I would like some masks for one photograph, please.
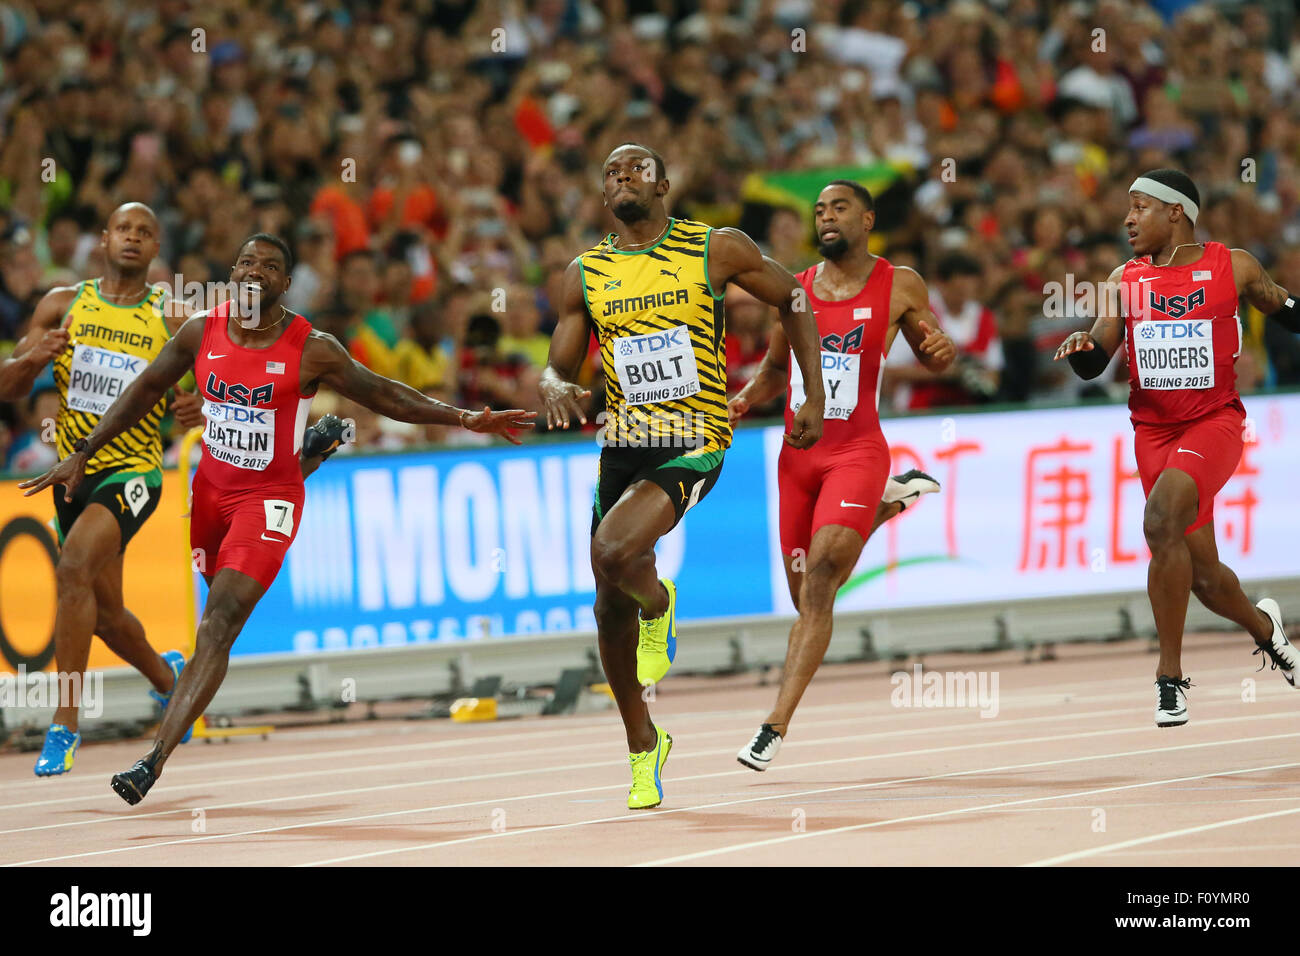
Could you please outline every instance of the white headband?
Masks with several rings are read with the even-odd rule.
[[[1194,226],[1199,212],[1198,205],[1187,196],[1175,188],[1146,177],[1138,177],[1130,187],[1130,191],[1142,192],[1168,204],[1178,204],[1182,206],[1184,213]]]

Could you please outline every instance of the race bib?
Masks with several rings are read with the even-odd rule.
[[[265,499],[264,504],[266,519],[266,530],[287,537],[292,537],[294,520],[293,515],[294,503],[286,500],[272,499]]]
[[[860,355],[856,353],[845,353],[822,351],[820,355],[823,381],[826,398],[824,419],[847,420],[856,408],[859,386]],[[790,410],[797,413],[807,398],[802,371],[792,351],[790,357]]]
[[[1207,389],[1214,387],[1215,377],[1212,320],[1189,321],[1146,321],[1134,324],[1133,342],[1140,388],[1154,390]]]
[[[149,492],[145,477],[141,475],[137,475],[125,483],[123,487],[123,498],[134,517],[138,517],[141,511],[149,501]]]
[[[147,359],[79,343],[75,347],[71,367],[67,399],[68,407],[79,412],[101,416],[147,366]]]
[[[613,344],[613,355],[616,375],[627,405],[635,406],[684,398],[699,393],[700,385],[694,351],[687,326],[676,326],[665,330],[636,336],[618,337]]]
[[[203,438],[209,453],[214,459],[241,468],[257,471],[263,470],[271,463],[274,453],[275,423],[275,409],[251,407],[205,400],[203,410],[206,420]]]

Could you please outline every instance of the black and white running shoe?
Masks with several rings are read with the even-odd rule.
[[[1263,599],[1256,606],[1267,614],[1274,624],[1273,633],[1269,642],[1258,646],[1254,654],[1264,654],[1271,662],[1271,669],[1280,669],[1284,678],[1291,687],[1296,687],[1296,671],[1300,669],[1300,654],[1295,646],[1289,642],[1283,626],[1278,603],[1272,599]]]
[[[912,469],[902,475],[889,477],[881,500],[885,503],[899,502],[904,509],[918,500],[923,494],[940,492],[940,484],[931,476],[917,469]]]
[[[147,794],[158,778],[152,763],[147,758],[139,760],[128,770],[114,775],[111,779],[111,787],[121,798],[131,805],[139,804]]]
[[[772,728],[771,724],[764,723],[749,744],[742,748],[737,757],[740,763],[756,771],[764,771],[779,751],[783,737]]]
[[[301,448],[301,455],[304,460],[319,456],[324,461],[336,451],[342,443],[347,423],[332,414],[326,414],[304,432]]]
[[[1157,704],[1155,712],[1155,722],[1158,727],[1167,727],[1180,726],[1188,722],[1188,715],[1186,691],[1191,685],[1190,678],[1181,680],[1166,676],[1159,676],[1155,684],[1157,691]]]

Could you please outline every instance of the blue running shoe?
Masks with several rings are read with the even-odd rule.
[[[81,742],[81,737],[79,733],[69,731],[66,726],[52,723],[47,732],[42,750],[35,767],[35,775],[40,776],[51,776],[63,774],[71,770],[76,752]]]
[[[185,666],[186,662],[181,651],[165,651],[161,656],[168,665],[174,675],[173,691]],[[164,713],[171,700],[172,693],[162,694],[150,689],[149,694],[160,706]],[[191,725],[185,732],[180,741],[183,744],[189,742],[192,736],[193,726]]]

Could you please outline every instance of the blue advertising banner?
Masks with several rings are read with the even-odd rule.
[[[307,498],[298,533],[282,571],[249,620],[233,651],[240,655],[353,649],[593,629],[594,580],[589,559],[590,521],[600,448],[591,441],[532,446],[476,448],[375,456],[334,456],[307,481]],[[738,431],[717,485],[658,546],[660,574],[680,581],[679,618],[686,620],[766,613],[774,607],[768,563],[769,515],[762,430]]]

